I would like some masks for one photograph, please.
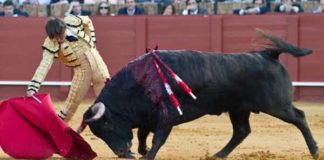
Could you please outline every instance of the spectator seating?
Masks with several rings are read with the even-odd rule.
[[[248,6],[249,5],[251,4],[249,3],[238,3],[234,2],[230,3],[226,2],[219,2],[217,6],[218,6],[217,13],[220,14],[232,14],[234,9],[240,8],[244,8]]]
[[[300,3],[302,8],[304,9],[304,12],[311,12],[313,8],[315,8],[317,6],[318,2],[316,1],[304,1],[306,2],[302,2]],[[271,11],[274,11],[274,9],[277,4],[278,3],[271,3]]]
[[[119,9],[124,7],[124,4],[115,4],[110,6],[111,13],[115,13],[113,14],[117,15]],[[94,16],[96,12],[97,14],[97,11],[96,10],[93,14]]]
[[[311,12],[312,10],[313,9],[318,6],[318,2],[316,1],[306,1],[308,2],[303,2],[302,1],[301,6],[304,10],[304,12]]]
[[[22,7],[24,10],[28,12],[30,16],[38,16],[42,17],[47,16],[58,16],[62,17],[69,7],[68,4],[53,4],[49,6],[37,5],[24,4]],[[215,13],[220,14],[232,14],[234,8],[244,8],[249,5],[251,4],[249,3],[242,3],[230,2],[232,3],[224,2],[220,2],[215,5],[211,2],[207,2],[199,4],[207,9],[209,14],[211,15]],[[157,3],[147,2],[143,2],[145,3],[138,3],[139,6],[144,8],[146,12],[147,15],[154,15],[158,14],[158,7]],[[314,1],[308,1],[306,2],[301,2],[301,6],[302,6],[305,12],[311,12],[311,10],[315,7],[316,7],[318,2]],[[95,15],[97,12],[97,8],[98,8],[97,4],[84,4],[83,9],[92,11],[92,15]],[[174,6],[175,4],[176,13],[180,15],[181,11],[187,6],[183,3],[175,3]],[[116,14],[118,10],[125,6],[122,4],[114,4],[110,6],[111,12]],[[277,3],[271,3],[271,9],[273,12],[275,4]]]
[[[23,10],[25,11],[31,16],[45,17],[48,16],[48,12],[47,12],[48,10],[46,5],[29,5],[25,4],[24,6],[23,4]]]
[[[175,6],[176,14],[181,15],[181,11],[184,9],[185,9],[186,5],[185,3],[175,3],[174,6]]]
[[[144,8],[145,11],[147,15],[156,15],[158,10],[158,8],[157,3],[148,2],[144,2],[142,3],[137,3],[138,6]]]

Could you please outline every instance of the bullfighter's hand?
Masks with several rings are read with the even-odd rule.
[[[30,97],[35,94],[35,91],[29,90],[28,90],[26,94],[29,98]]]
[[[59,116],[57,117],[59,117],[63,120],[65,120],[66,116],[61,110],[57,115]]]

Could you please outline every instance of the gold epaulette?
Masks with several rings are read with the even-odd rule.
[[[82,27],[82,25],[83,23],[81,18],[77,16],[71,14],[65,17],[64,18],[64,22],[67,26],[76,28],[77,27]]]
[[[47,37],[44,42],[42,47],[45,51],[46,50],[51,53],[55,54],[59,52],[60,48],[60,44],[56,41],[52,40],[48,37]]]

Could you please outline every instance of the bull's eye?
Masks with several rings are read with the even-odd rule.
[[[104,122],[104,125],[102,127],[103,129],[108,130],[109,128],[110,127],[108,122]]]
[[[101,124],[102,129],[108,130],[112,131],[110,130],[115,130],[112,128],[114,128],[112,124],[106,121],[104,121],[102,126]]]

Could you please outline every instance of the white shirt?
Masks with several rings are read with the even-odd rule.
[[[189,10],[188,9],[184,9],[182,13],[182,15],[189,15]],[[192,12],[191,11],[190,15],[197,15],[198,13],[198,8],[196,9]]]

